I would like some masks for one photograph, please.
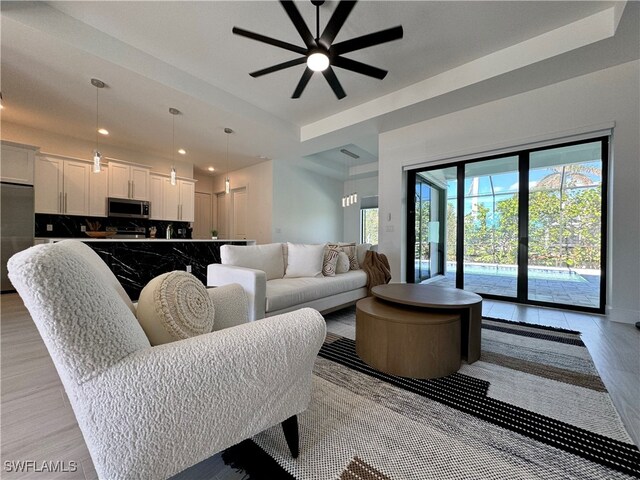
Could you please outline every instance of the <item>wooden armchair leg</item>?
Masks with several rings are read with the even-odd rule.
[[[285,437],[288,446],[291,452],[293,458],[297,458],[299,454],[299,435],[297,418],[296,414],[282,422],[282,427]]]

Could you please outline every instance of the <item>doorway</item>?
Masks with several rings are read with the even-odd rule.
[[[231,238],[239,240],[245,240],[247,237],[247,194],[246,187],[231,190],[231,201],[232,215],[231,232],[232,236]]]
[[[212,198],[210,193],[196,192],[195,195],[195,214],[193,234],[193,238],[200,239],[206,239],[211,237],[212,221]]]
[[[444,234],[445,196],[446,187],[441,180],[427,172],[419,172],[412,180],[410,188],[414,195],[413,209],[409,213],[409,223],[414,226],[412,233],[413,257],[411,261],[414,271],[413,279],[415,284],[444,274],[445,245]]]

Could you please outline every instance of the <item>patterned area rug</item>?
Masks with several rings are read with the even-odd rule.
[[[458,373],[436,380],[418,380],[383,374],[363,363],[355,353],[355,341],[329,333],[315,366],[312,399],[309,408],[298,417],[300,429],[300,455],[298,459],[291,458],[280,427],[276,426],[224,452],[223,457],[226,463],[246,473],[245,478],[258,479],[291,478],[303,480],[330,479],[478,479],[609,479],[640,478],[640,453],[627,434],[586,349],[577,332],[485,318],[483,322],[482,357],[472,365],[464,364]]]

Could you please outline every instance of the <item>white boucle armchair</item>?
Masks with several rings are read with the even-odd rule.
[[[260,321],[234,325],[229,316],[222,322],[223,330],[152,348],[134,315],[135,308],[111,271],[89,247],[75,240],[33,247],[15,255],[8,263],[9,276],[29,311],[47,347],[66,390],[99,477],[107,479],[135,478],[148,479],[166,478],[274,425],[282,423],[285,437],[293,455],[297,457],[297,414],[306,409],[310,400],[313,363],[325,335],[325,322],[317,310],[305,309]],[[224,289],[214,289],[219,297],[225,298]],[[247,322],[245,305],[245,315],[239,315],[241,322]]]

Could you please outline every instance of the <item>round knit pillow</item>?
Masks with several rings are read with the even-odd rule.
[[[192,274],[182,271],[173,271],[159,276],[151,280],[144,288],[140,294],[136,314],[139,322],[152,345],[158,345],[211,332],[213,328],[215,311],[214,306],[203,284]]]

